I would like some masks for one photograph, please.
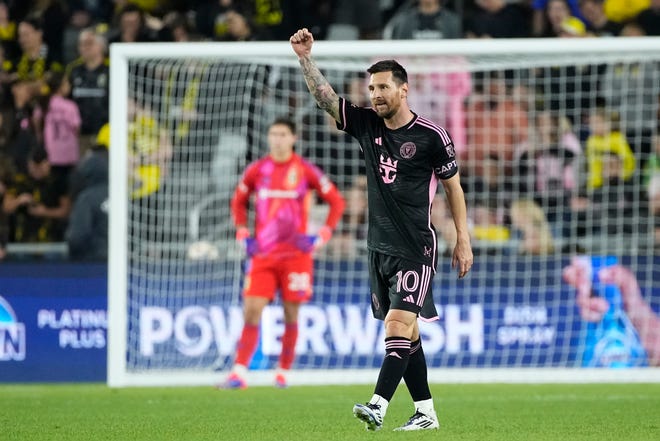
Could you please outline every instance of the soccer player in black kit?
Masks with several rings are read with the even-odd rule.
[[[320,107],[336,119],[338,127],[355,137],[359,142],[365,158],[368,187],[368,244],[372,310],[375,318],[385,321],[385,355],[372,398],[365,404],[355,404],[353,414],[365,423],[367,430],[380,430],[388,405],[401,379],[405,381],[415,406],[415,413],[405,424],[395,430],[416,430],[435,429],[439,427],[428,383],[426,362],[422,348],[417,318],[428,321],[438,319],[431,292],[432,280],[437,264],[437,237],[430,219],[432,202],[439,180],[443,185],[457,233],[457,240],[452,257],[452,266],[458,268],[458,277],[463,278],[472,267],[473,257],[467,226],[466,205],[460,181],[452,139],[444,129],[411,111],[407,102],[408,85],[406,70],[394,60],[379,61],[366,71],[370,74],[369,91],[372,108],[360,108],[338,96],[311,58],[313,35],[306,29],[300,29],[290,37],[291,46],[298,57],[308,88]]]

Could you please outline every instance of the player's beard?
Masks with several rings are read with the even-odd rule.
[[[374,109],[379,117],[383,118],[384,119],[389,119],[393,117],[396,113],[397,109],[393,109],[388,103],[384,102],[385,103],[380,103],[386,106],[384,108],[380,108],[375,105],[374,104]]]

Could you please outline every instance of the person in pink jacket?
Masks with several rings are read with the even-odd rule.
[[[79,138],[81,123],[81,118],[79,110],[75,102],[67,97],[71,88],[67,78],[61,73],[52,73],[48,79],[48,84],[51,94],[44,112],[43,142],[53,172],[58,178],[66,179],[79,160],[80,153]]]

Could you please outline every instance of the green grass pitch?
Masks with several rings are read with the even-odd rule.
[[[135,388],[112,389],[100,384],[64,385],[0,385],[0,439],[6,441],[89,440],[167,440],[262,441],[425,440],[566,441],[593,440],[660,441],[660,384],[519,385],[497,384],[433,385],[432,390],[441,424],[440,431],[402,433],[391,430],[412,415],[412,405],[404,385],[400,386],[391,404],[382,430],[376,433],[364,431],[364,425],[352,416],[352,404],[367,400],[371,395],[373,386],[299,386],[281,390],[269,387],[255,387],[237,391],[217,390],[211,387]]]

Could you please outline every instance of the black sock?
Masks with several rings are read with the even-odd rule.
[[[374,393],[381,396],[389,402],[392,398],[397,387],[400,382],[408,364],[410,353],[410,340],[404,337],[387,337],[385,340],[385,357],[382,363]]]
[[[414,402],[430,399],[432,398],[428,383],[427,372],[427,366],[421,342],[421,337],[416,341],[411,343],[410,355],[407,367],[403,377],[407,387]]]

